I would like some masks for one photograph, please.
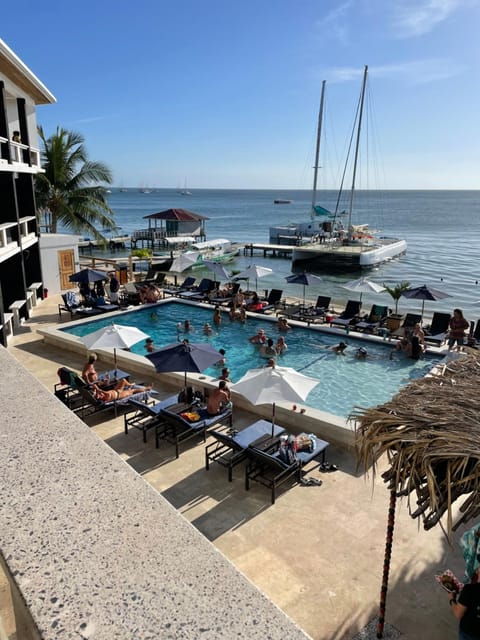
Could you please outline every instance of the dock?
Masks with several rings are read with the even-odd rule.
[[[262,243],[248,243],[244,245],[243,252],[244,256],[248,256],[252,257],[262,252],[265,259],[267,256],[285,258],[291,259],[293,250],[296,246],[290,245]]]
[[[118,249],[124,249],[128,246],[131,246],[131,238],[127,235],[122,236],[118,236],[106,239],[106,244],[96,240],[86,239],[79,242],[78,245],[80,251],[99,249],[105,249],[105,245],[110,251],[114,251]]]

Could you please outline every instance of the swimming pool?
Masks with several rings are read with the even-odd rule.
[[[365,342],[344,335],[340,338],[348,345],[344,356],[336,355],[329,347],[339,342],[339,337],[321,331],[295,327],[284,336],[289,347],[286,353],[277,359],[278,365],[292,367],[320,381],[307,398],[305,405],[346,418],[355,406],[369,407],[386,402],[407,383],[425,375],[439,359],[428,354],[424,359],[415,361],[396,353],[391,360],[392,346],[388,343],[368,343],[368,360],[360,360],[355,357],[357,347],[365,346]],[[155,347],[159,348],[187,337],[192,342],[209,342],[217,349],[225,349],[231,379],[235,383],[248,369],[264,366],[267,360],[260,356],[258,348],[248,342],[248,338],[262,328],[275,342],[280,334],[275,323],[267,319],[248,318],[246,325],[235,322],[231,323],[226,312],[220,327],[210,336],[203,335],[203,326],[206,321],[213,325],[213,308],[205,308],[173,301],[162,304],[140,308],[134,311],[116,315],[114,321],[119,324],[137,327],[153,338]],[[80,337],[112,323],[112,317],[95,320],[66,328],[59,328],[64,332]],[[177,325],[186,319],[190,320],[193,330],[188,333],[178,332]],[[132,347],[131,351],[141,356],[147,353],[141,341]],[[218,377],[220,369],[211,368],[204,371],[207,375]]]

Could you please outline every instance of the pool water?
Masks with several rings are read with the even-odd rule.
[[[276,342],[279,335],[284,335],[289,349],[277,359],[277,365],[291,367],[321,382],[312,390],[304,404],[346,418],[354,407],[371,407],[388,401],[407,383],[425,375],[438,361],[438,357],[428,355],[423,359],[415,361],[395,352],[390,360],[393,349],[390,343],[366,343],[344,335],[341,339],[348,345],[344,356],[338,355],[329,348],[339,342],[339,337],[318,331],[295,327],[285,335],[279,333],[274,322],[263,319],[248,318],[246,325],[230,321],[225,312],[220,328],[213,327],[213,310],[175,302],[145,307],[115,316],[115,323],[139,328],[153,339],[157,349],[187,337],[192,342],[208,342],[217,349],[224,348],[231,379],[235,383],[248,369],[265,366],[267,360],[260,356],[258,348],[248,342],[248,337],[254,335],[260,327]],[[64,329],[68,333],[81,337],[111,323],[112,319],[97,319],[90,322]],[[183,324],[185,319],[190,320],[193,330],[188,333],[178,332],[177,323]],[[355,357],[356,348],[367,346],[368,358],[362,361]],[[133,353],[146,355],[143,341],[130,348]],[[203,324],[209,321],[215,332],[209,336],[203,334]],[[215,377],[220,376],[220,369],[213,367],[205,370],[205,374]]]

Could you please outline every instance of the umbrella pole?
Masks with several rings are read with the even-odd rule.
[[[377,638],[383,638],[383,634],[385,619],[386,603],[388,588],[388,583],[391,557],[392,549],[395,520],[396,496],[396,491],[391,489],[390,496],[390,500],[388,512],[387,529],[385,549],[382,582],[379,607],[379,614],[377,626]]]
[[[273,438],[274,436],[275,418],[275,403],[272,403],[272,430],[271,434]]]
[[[114,348],[114,376],[116,379],[117,375],[117,361],[116,348]]]

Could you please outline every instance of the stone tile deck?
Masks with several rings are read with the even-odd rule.
[[[144,445],[140,431],[132,430],[127,437],[123,431],[123,418],[104,414],[89,419],[90,429],[158,491],[244,574],[315,640],[374,638],[374,625],[367,626],[377,612],[384,553],[388,494],[378,474],[374,480],[357,472],[353,453],[333,446],[329,450],[328,459],[339,466],[339,471],[327,474],[316,471],[312,474],[323,481],[322,486],[297,486],[280,495],[274,507],[270,504],[269,493],[264,487],[254,485],[249,492],[244,491],[243,466],[235,468],[233,484],[228,483],[225,469],[215,464],[208,473],[204,467],[204,444],[190,443],[176,461],[173,448],[164,442],[156,451],[152,432]],[[429,532],[422,531],[409,516],[404,501],[397,509],[394,543],[386,619],[397,635],[385,636],[427,640],[446,640],[455,636],[456,623],[449,610],[446,595],[433,581],[437,569],[449,568],[462,575],[461,555],[457,544],[450,550],[439,527]],[[36,333],[36,328],[58,322],[57,301],[53,296],[34,309],[33,316],[10,341],[9,352],[50,391],[57,380],[56,371],[60,365],[80,369],[84,361],[80,356],[45,345]],[[240,429],[256,419],[255,415],[242,411],[235,411],[235,426]],[[164,388],[160,394],[167,395],[172,390]]]

